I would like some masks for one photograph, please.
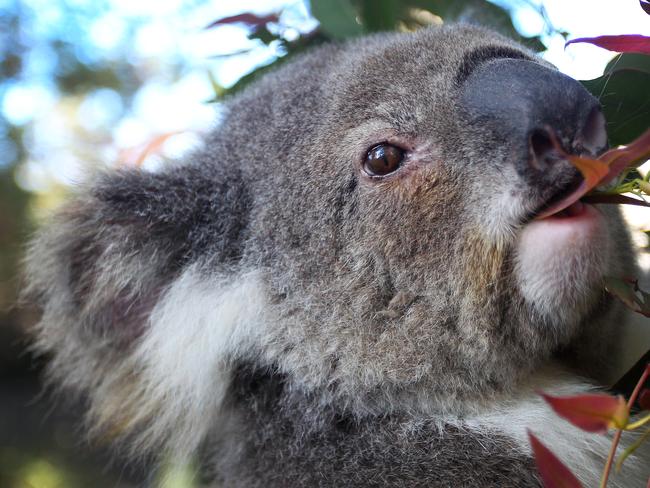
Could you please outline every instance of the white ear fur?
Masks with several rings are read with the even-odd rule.
[[[259,274],[252,272],[229,277],[209,278],[202,274],[198,266],[193,266],[185,271],[165,292],[150,314],[147,330],[132,357],[137,379],[136,393],[133,397],[138,404],[132,406],[131,412],[136,412],[135,417],[127,420],[130,425],[147,425],[144,429],[137,429],[141,448],[161,443],[173,446],[174,455],[184,456],[197,447],[213,423],[230,382],[232,359],[251,351],[264,323],[263,318],[266,306],[265,296]]]

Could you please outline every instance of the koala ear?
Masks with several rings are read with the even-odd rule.
[[[235,357],[249,352],[265,306],[259,278],[255,273],[226,272],[235,268],[242,253],[248,206],[244,184],[235,176],[217,179],[196,165],[157,174],[134,171],[101,176],[66,207],[33,240],[26,259],[27,295],[43,307],[43,319],[35,326],[36,350],[52,356],[48,371],[57,383],[86,395],[89,402],[89,425],[91,433],[129,441],[137,452],[173,444],[176,455],[192,451],[208,431],[229,383],[230,365]]]

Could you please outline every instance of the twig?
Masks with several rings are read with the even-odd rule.
[[[612,441],[612,443],[599,487],[601,488],[605,488],[609,477],[618,445],[623,431],[622,429],[618,429]],[[643,374],[637,383],[627,403],[629,412],[636,401],[636,400],[643,386],[650,375],[650,363],[648,363]]]

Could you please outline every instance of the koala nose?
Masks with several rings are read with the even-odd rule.
[[[556,137],[566,151],[577,154],[597,154],[607,146],[605,123],[598,101],[577,81],[555,70],[529,60],[504,58],[489,61],[480,65],[471,72],[462,84],[461,103],[471,123],[486,128],[514,154],[512,159],[518,173],[530,184],[538,185],[546,181],[550,182],[559,174],[574,170],[567,163],[562,161],[554,150],[552,136]]]

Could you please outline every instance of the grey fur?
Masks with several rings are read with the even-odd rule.
[[[151,451],[191,452],[201,444],[211,472],[230,486],[537,486],[529,453],[504,433],[466,428],[462,421],[515,397],[537,372],[559,357],[599,367],[614,351],[611,326],[621,310],[601,291],[603,283],[578,276],[562,280],[558,309],[551,311],[525,301],[515,274],[515,243],[527,216],[573,175],[567,162],[556,183],[546,188],[529,187],[508,164],[507,148],[492,132],[470,121],[459,105],[459,88],[481,57],[515,57],[545,64],[515,43],[478,27],[458,26],[426,30],[413,34],[384,34],[322,47],[271,74],[227,103],[227,116],[206,141],[205,149],[180,164],[154,174],[133,170],[101,175],[85,187],[33,241],[27,258],[28,292],[45,310],[35,331],[37,350],[51,355],[50,374],[57,382],[88,397],[90,430]],[[257,311],[231,328],[215,356],[214,380],[201,385],[204,402],[199,410],[181,385],[193,379],[178,377],[179,388],[159,384],[145,344],[158,324],[149,316],[164,317],[177,283],[214,283],[214,290],[229,290],[254,272]],[[360,172],[360,160],[370,146],[393,139],[411,148],[412,161],[395,176],[377,183]],[[592,261],[604,260],[610,274],[632,273],[631,250],[625,237],[595,254]],[[506,195],[513,201],[513,218],[498,215],[497,197]],[[626,236],[618,212],[607,210],[613,235]],[[241,322],[249,324],[252,332],[241,335]]]

